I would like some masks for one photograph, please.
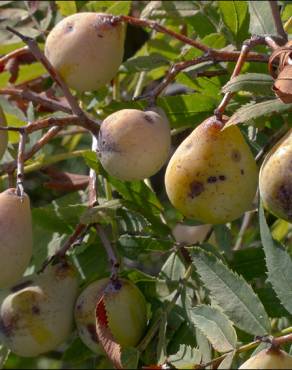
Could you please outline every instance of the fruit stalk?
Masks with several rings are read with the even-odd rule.
[[[20,139],[18,148],[17,163],[17,172],[16,189],[17,195],[23,198],[24,192],[23,182],[24,178],[24,170],[25,152],[24,154],[25,149],[26,135],[27,137],[25,130],[20,131]]]

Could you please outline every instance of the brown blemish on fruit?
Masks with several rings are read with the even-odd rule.
[[[210,176],[209,178],[208,176],[207,182],[209,183],[213,183],[217,182],[217,177],[215,176]]]
[[[74,27],[73,28],[73,23],[70,22],[66,24],[65,29],[65,33],[68,33],[73,31]]]
[[[29,286],[33,283],[32,280],[28,280],[26,281],[25,281],[14,286],[10,289],[13,293],[23,289]]]
[[[99,39],[100,38],[101,38],[105,37],[101,34],[98,34]]]
[[[219,180],[221,181],[225,181],[226,180],[226,176],[224,175],[219,175]]]
[[[32,308],[32,313],[35,315],[40,315],[40,309],[37,305],[33,305]]]
[[[242,168],[240,171],[243,176],[244,174],[244,170]]]
[[[97,344],[98,340],[96,332],[96,328],[94,324],[88,324],[86,327],[92,341],[96,342]]]
[[[144,119],[148,122],[152,124],[155,122],[153,120],[152,117],[150,117],[150,114],[149,116],[146,112],[144,115]]]
[[[290,219],[292,215],[292,184],[286,183],[287,184],[282,184],[279,188],[276,196],[282,208],[287,214],[287,215],[289,218]]]
[[[204,190],[204,186],[203,183],[200,182],[195,180],[190,185],[190,191],[188,195],[192,198],[196,198],[195,197],[200,195]]]
[[[241,160],[241,156],[240,152],[236,149],[234,149],[233,151],[232,149],[231,156],[232,160],[236,162],[239,162]]]

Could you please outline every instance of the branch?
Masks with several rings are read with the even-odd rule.
[[[56,111],[61,111],[70,114],[72,114],[72,109],[59,102],[49,98],[42,96],[39,94],[29,90],[25,90],[16,88],[4,88],[0,89],[0,95],[9,95],[18,99],[22,99],[30,101],[34,103],[39,104],[51,110]]]

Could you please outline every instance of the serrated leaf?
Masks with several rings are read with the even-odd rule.
[[[168,356],[168,362],[172,364],[177,369],[189,369],[194,368],[195,365],[199,365],[200,364],[202,359],[202,355],[200,351],[187,345],[180,345],[178,352],[172,355]]]
[[[266,74],[258,73],[247,73],[238,76],[230,80],[222,89],[222,93],[242,91],[247,91],[255,93],[259,95],[274,95],[272,88],[273,80],[271,76]]]
[[[67,1],[56,1],[56,6],[57,4],[58,9],[63,16],[68,16],[77,12],[77,9],[75,1],[69,1],[65,0]]]
[[[189,318],[197,328],[203,332],[208,339],[215,350],[222,353],[227,352],[231,350],[236,348],[237,338],[236,333],[234,329],[230,320],[217,308],[205,305],[201,305],[191,309],[189,312]]]
[[[253,102],[245,105],[235,112],[228,121],[224,127],[226,128],[233,125],[240,123],[245,123],[251,120],[256,118],[274,113],[282,113],[290,111],[292,108],[292,104],[287,104],[283,103],[280,99],[273,99],[262,102],[258,103]]]
[[[248,11],[248,7],[246,2],[244,1],[236,1],[232,0],[230,1],[218,1],[219,9],[222,15],[223,20],[225,24],[230,30],[233,34],[234,36],[238,35],[243,25],[247,15]]]
[[[161,55],[157,54],[150,54],[152,55],[143,56],[139,56],[131,58],[124,62],[120,68],[120,72],[127,73],[132,73],[144,71],[148,71],[162,66],[169,65],[169,60],[165,57]]]
[[[191,253],[194,266],[195,266],[200,277],[206,288],[210,291],[211,295],[218,304],[237,327],[251,334],[258,335],[264,335],[270,332],[270,323],[267,315],[261,302],[247,282],[243,278],[232,271],[220,260],[198,248],[194,248]]]
[[[105,202],[101,205],[89,208],[82,214],[80,218],[80,222],[84,224],[103,223],[109,223],[114,218],[116,214],[116,210],[121,207],[122,207],[122,204],[120,200],[116,199]]]
[[[258,1],[250,0],[248,2],[250,17],[250,25],[249,30],[251,34],[262,35],[277,35],[277,31],[273,16],[271,7],[269,1]]]
[[[217,369],[220,370],[226,370],[234,368],[232,366],[232,364],[233,360],[236,353],[235,351],[232,352],[227,354],[223,360],[220,364]]]
[[[292,261],[290,256],[283,246],[272,238],[271,234],[266,221],[262,204],[260,204],[259,209],[259,218],[261,239],[263,246],[266,258],[266,262],[268,273],[268,279],[281,302],[288,312],[292,314]]]

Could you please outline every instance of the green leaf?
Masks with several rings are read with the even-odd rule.
[[[87,360],[95,355],[82,341],[79,337],[74,340],[73,341],[65,351],[62,356],[62,360],[68,363],[68,362],[72,364],[80,363]],[[102,349],[101,352],[102,354]]]
[[[165,239],[161,239],[150,236],[135,236],[124,234],[126,235],[121,235],[118,241],[118,245],[120,246],[120,253],[126,257],[133,259],[138,259],[140,255],[144,253],[148,253],[152,251],[160,251],[167,250],[173,245],[173,241]]]
[[[275,23],[273,19],[272,11],[270,6],[269,1],[258,1],[250,0],[248,2],[250,17],[250,25],[249,30],[251,34],[262,35],[277,35],[277,31]]]
[[[271,76],[266,74],[258,73],[247,73],[238,76],[230,80],[222,89],[222,93],[242,91],[247,91],[255,93],[258,95],[274,95],[272,88],[273,80]]]
[[[245,22],[246,18],[248,14],[248,7],[246,1],[236,1],[233,0],[229,1],[218,1],[219,9],[222,15],[223,21],[233,34],[235,37],[239,34]]]
[[[115,1],[114,4],[109,7],[106,11],[107,13],[118,16],[121,15],[128,15],[130,11],[131,5],[131,1]],[[113,3],[112,1],[111,3]]]
[[[194,368],[195,365],[200,365],[202,359],[202,355],[200,351],[187,345],[180,345],[179,348],[178,352],[172,355],[168,356],[168,362],[169,362],[177,369],[189,369]]]
[[[10,353],[10,350],[5,346],[1,344],[0,347],[0,368],[1,370],[4,366],[7,360]]]
[[[259,209],[259,218],[261,239],[263,246],[266,258],[266,262],[268,273],[268,279],[281,302],[288,312],[292,314],[292,261],[290,256],[283,246],[272,238],[271,234],[266,221],[262,204],[260,204]]]
[[[56,1],[56,2],[58,9],[63,16],[68,16],[77,12],[77,9],[75,1],[69,1],[65,0],[67,1]]]
[[[249,333],[256,335],[264,335],[270,332],[270,323],[267,315],[261,302],[247,282],[240,276],[233,272],[220,260],[198,248],[194,248],[192,252],[191,251],[194,266],[195,266],[200,277],[206,288],[210,291],[211,295],[218,304],[237,327]]]
[[[245,105],[235,112],[228,121],[225,126],[226,127],[236,124],[241,123],[245,123],[255,118],[256,118],[274,113],[282,113],[290,111],[292,108],[292,104],[287,104],[283,103],[280,99],[271,99],[273,100],[268,100],[258,103],[253,102]]]
[[[120,72],[127,73],[132,73],[144,71],[148,71],[162,66],[169,65],[169,60],[165,57],[161,55],[157,54],[150,54],[152,55],[143,56],[139,56],[131,58],[124,62],[120,68]]]
[[[82,214],[80,218],[80,222],[84,224],[103,223],[110,223],[112,219],[116,216],[116,210],[121,207],[122,207],[122,204],[120,200],[117,199],[105,202],[101,205],[89,208]]]
[[[165,17],[179,19],[194,16],[198,11],[198,5],[193,1],[149,1],[147,5],[143,10],[141,14],[141,18],[163,18]]]
[[[127,348],[122,349],[121,356],[121,362],[123,366],[123,369],[134,369],[138,368],[139,357],[140,355],[139,351],[135,348],[131,347],[127,347]]]
[[[232,364],[233,360],[236,353],[235,351],[232,352],[227,354],[220,364],[217,369],[220,370],[225,370],[234,368],[232,366]]]
[[[265,275],[266,269],[265,260],[265,256],[262,248],[258,247],[249,247],[234,252],[232,261],[230,263],[230,267],[245,279],[249,281],[256,278],[259,278]]]
[[[231,350],[236,348],[237,338],[236,333],[229,319],[217,308],[205,305],[201,305],[194,308],[189,311],[189,315],[190,319],[196,327],[202,331],[208,339],[215,350],[222,353],[227,352]]]

